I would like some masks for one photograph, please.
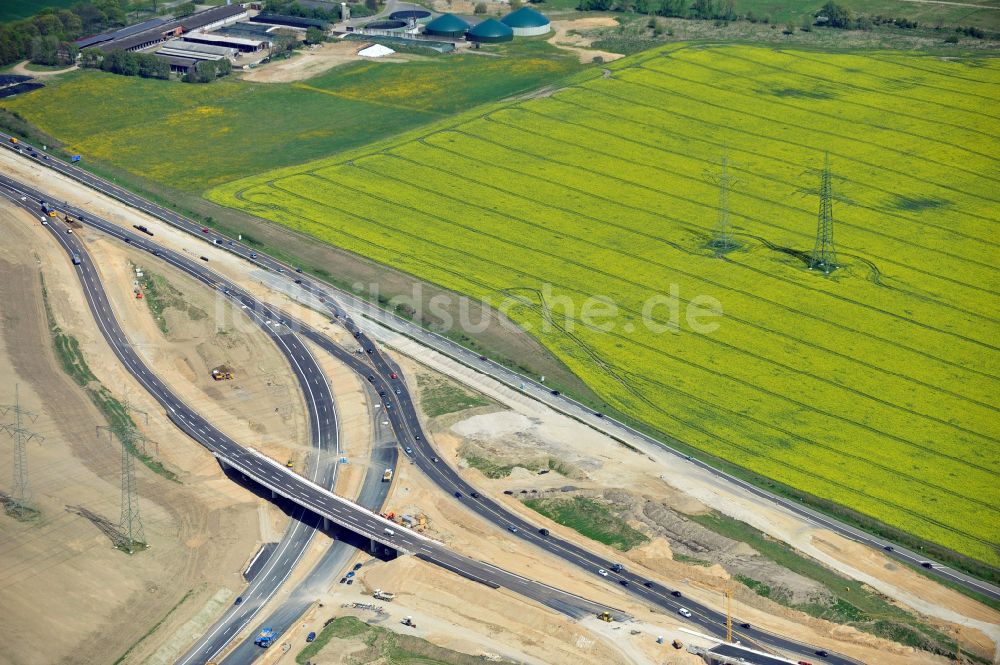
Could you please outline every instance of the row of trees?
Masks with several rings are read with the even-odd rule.
[[[341,19],[341,8],[339,2],[331,2],[329,7],[310,6],[304,7],[294,0],[266,0],[264,7],[265,11],[287,15],[335,22]],[[352,17],[362,17],[373,14],[378,11],[380,4],[379,0],[364,0],[360,2],[347,3]]]
[[[47,8],[33,17],[0,25],[0,66],[27,59],[43,64],[67,64],[77,55],[71,42],[76,39],[126,24],[126,0],[86,0],[66,9]]]
[[[104,53],[98,49],[85,49],[81,55],[80,63],[82,67],[91,68],[126,76],[137,76],[145,78],[169,79],[171,71],[167,61],[152,54],[130,52],[120,49]],[[207,83],[232,72],[232,64],[227,58],[216,61],[206,61],[198,62],[193,69],[182,77],[183,82]]]
[[[580,11],[614,11],[633,12],[643,14],[654,14],[658,16],[703,19],[730,20],[737,18],[733,0],[581,0],[576,8]]]

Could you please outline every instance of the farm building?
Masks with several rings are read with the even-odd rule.
[[[511,41],[514,33],[510,27],[495,19],[491,18],[478,24],[469,30],[466,35],[468,41],[478,43],[495,43]]]
[[[172,40],[156,51],[157,55],[166,56],[173,56],[198,60],[220,60],[226,58],[234,58],[240,52],[235,49],[221,46],[191,43],[179,40]]]
[[[96,46],[103,43],[118,39],[122,39],[139,33],[148,31],[163,25],[168,22],[168,19],[162,18],[155,18],[116,30],[89,37],[78,39],[73,43],[80,49]]]
[[[196,30],[209,31],[248,18],[250,13],[238,3],[231,5],[224,5],[193,14],[176,22],[184,33]]]
[[[182,36],[183,41],[193,43],[226,47],[236,49],[242,52],[253,52],[268,48],[270,47],[271,43],[269,39],[258,39],[214,33],[204,33],[196,31]]]
[[[209,30],[227,25],[248,17],[248,13],[241,5],[230,5],[217,7],[193,14],[182,19],[167,21],[156,19],[125,28],[110,34],[110,38],[97,41],[103,34],[83,41],[90,46],[96,46],[106,52],[121,49],[128,51],[137,51],[145,49],[167,40],[195,30]]]
[[[443,37],[457,38],[461,38],[470,27],[469,23],[453,14],[446,13],[439,16],[427,23],[424,29],[424,34]]]
[[[293,16],[287,16],[263,12],[249,19],[253,23],[261,23],[304,31],[311,27],[314,27],[324,31],[328,30],[329,24],[325,21]]]
[[[503,23],[511,28],[514,36],[534,36],[548,33],[551,29],[551,27],[549,19],[534,9],[525,6],[507,15],[501,19]]]
[[[198,60],[190,58],[168,55],[161,55],[157,54],[157,56],[168,63],[172,72],[183,74],[188,74],[196,65]]]

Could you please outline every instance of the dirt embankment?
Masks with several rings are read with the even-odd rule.
[[[0,225],[6,241],[0,246],[0,365],[0,403],[13,403],[16,384],[22,407],[37,412],[37,418],[26,418],[22,425],[42,435],[28,442],[28,469],[34,504],[40,511],[39,519],[28,523],[15,521],[0,510],[0,603],[7,633],[18,637],[6,641],[0,661],[11,664],[113,662],[162,620],[165,628],[187,620],[217,591],[238,581],[236,574],[256,540],[256,507],[246,494],[222,477],[211,457],[178,432],[120,367],[95,326],[67,257],[34,218],[0,203]],[[114,524],[119,521],[120,451],[118,442],[97,434],[96,427],[107,423],[83,391],[61,369],[54,352],[43,305],[39,272],[43,270],[54,316],[61,329],[79,341],[81,353],[98,380],[120,398],[126,388],[134,406],[149,413],[149,422],[139,419],[142,431],[159,444],[159,456],[181,476],[182,483],[167,480],[136,464],[142,522],[150,548],[131,557],[113,548],[108,536],[80,513],[92,513]],[[10,460],[12,439],[1,436],[0,457]],[[127,662],[141,662],[149,640],[138,645]]]
[[[571,20],[562,20],[552,21],[551,25],[554,34],[548,41],[552,46],[577,53],[581,63],[590,63],[599,57],[605,62],[610,62],[624,57],[625,55],[591,48],[591,44],[598,38],[593,35],[587,35],[588,31],[593,31],[600,28],[614,27],[618,25],[617,19],[609,17],[591,17]]]

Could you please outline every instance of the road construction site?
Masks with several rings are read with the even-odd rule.
[[[507,490],[547,494],[572,484],[575,492],[606,494],[610,489],[635,512],[646,514],[651,503],[689,514],[716,509],[740,518],[941,622],[964,623],[966,641],[982,641],[974,632],[995,633],[996,613],[901,567],[890,568],[869,550],[826,531],[792,520],[749,496],[739,496],[693,468],[660,458],[655,450],[635,452],[507,387],[387,330],[372,328],[373,335],[394,349],[412,389],[418,374],[444,374],[493,400],[494,406],[426,421],[443,460],[461,466],[471,445],[502,463],[530,457],[556,459],[563,471],[541,475],[516,467],[507,478],[489,479],[473,468],[463,469],[462,476],[529,520],[542,521]],[[118,316],[137,349],[163,373],[168,383],[229,435],[254,445],[275,459],[295,463],[308,452],[296,389],[269,343],[244,330],[231,339],[211,326],[235,314],[186,277],[158,264],[155,269],[197,309],[213,313],[202,320],[167,310],[170,333],[162,334],[146,304],[134,296],[134,267],[150,260],[98,235],[78,231],[99,264]],[[464,651],[493,635],[502,656],[533,662],[648,662],[663,650],[652,640],[622,640],[622,632],[590,620],[575,622],[504,591],[490,595],[494,613],[458,621],[469,613],[458,590],[464,583],[409,557],[391,563],[372,565],[359,587],[400,589],[392,611],[404,607],[428,640]],[[459,504],[446,499],[420,474],[402,462],[396,470],[388,507],[401,514],[425,515],[428,534],[465,554],[500,563],[509,569],[646,617],[649,609],[579,570],[569,569],[483,521]],[[249,270],[243,261],[86,189],[1,153],[21,178],[127,228],[138,223],[155,230],[158,241],[175,249],[208,256],[214,269],[264,299],[350,343],[341,330],[325,324],[325,318],[301,304],[292,287],[272,288],[274,275]],[[5,225],[36,227],[25,237],[48,269],[65,271],[50,287],[65,312],[62,326],[80,336],[82,349],[101,381],[111,388],[131,383],[94,331],[66,263],[31,218],[13,213],[4,216]],[[741,618],[873,662],[913,662],[913,652],[767,603],[741,605]],[[250,515],[265,504],[228,483],[205,453],[175,433],[137,386],[128,398],[150,414],[150,438],[163,442],[157,456],[183,473],[183,488],[196,479],[225,496],[238,496]],[[728,578],[725,561],[711,568],[674,562],[668,544],[660,538],[624,554],[582,538],[574,531],[547,522],[552,532],[645,570],[650,578],[701,580],[708,587]],[[189,595],[135,654],[146,652],[171,634],[168,627],[218,606],[219,586],[206,581],[200,603]],[[337,408],[353,403],[358,413],[368,413],[356,381],[346,395],[337,394]],[[358,594],[354,586],[337,585],[329,593],[326,609]],[[672,616],[640,628],[669,635],[681,628]],[[512,637],[540,631],[567,637],[544,650],[539,636],[518,641]],[[684,592],[706,603],[720,605],[718,594],[692,584]],[[223,383],[212,380],[211,367],[230,366],[236,375]],[[48,399],[47,388],[24,396],[36,405]],[[324,360],[332,384],[350,383],[335,379],[339,364]],[[217,545],[236,534],[220,533],[202,540]],[[702,534],[688,545],[717,547]],[[106,512],[114,513],[116,494],[104,497]],[[503,450],[500,443],[512,441],[516,446]],[[270,517],[271,530],[282,520]]]

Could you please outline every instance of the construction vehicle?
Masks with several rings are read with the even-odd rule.
[[[254,644],[263,648],[268,648],[275,642],[278,636],[274,630],[270,627],[266,627],[261,629],[258,635],[254,640]]]
[[[41,206],[42,210],[47,216],[52,217],[57,217],[57,213],[55,209],[50,206],[47,202],[42,202]],[[66,219],[67,223],[69,221],[67,217]]]
[[[412,616],[407,616],[401,620],[401,624],[409,627],[416,628],[416,624],[412,621]]]
[[[155,235],[144,225],[135,224],[137,225],[133,225],[134,228],[147,235],[151,236]]]
[[[610,612],[605,611],[598,614],[597,616],[600,620],[611,623],[612,619]]]
[[[676,649],[682,649],[684,645],[682,641],[678,639],[674,639],[671,644]]]
[[[387,482],[391,481],[393,473],[393,470],[390,468],[386,468],[383,474],[382,481]]]
[[[286,467],[289,468],[293,468],[294,466],[294,459],[291,459],[290,457],[286,463]]]
[[[212,378],[217,381],[228,380],[232,380],[234,377],[232,369],[225,365],[221,365],[212,369],[211,372]]]
[[[373,596],[375,599],[390,602],[395,599],[395,594],[391,592],[385,592],[380,589],[375,589]]]
[[[10,143],[16,145],[19,143],[19,139],[15,137],[10,137],[9,139]]]

